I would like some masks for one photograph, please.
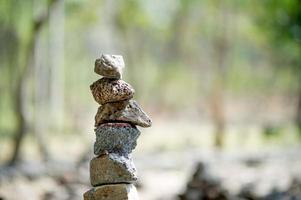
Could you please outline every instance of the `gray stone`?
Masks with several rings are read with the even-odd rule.
[[[93,158],[90,162],[90,177],[91,185],[94,186],[98,186],[106,184],[127,183],[132,183],[136,181],[137,179],[136,169],[133,162],[131,158],[129,158],[115,154],[111,153],[113,154],[105,154],[98,157]]]
[[[141,108],[136,101],[132,100],[128,100],[130,101],[126,101],[111,103],[104,104],[104,105],[99,107],[98,111],[95,117],[95,127],[97,127],[102,124],[107,122],[118,121],[128,122],[134,125],[137,125],[143,127],[150,127],[152,123],[150,118],[147,115]]]
[[[116,102],[121,101],[128,100],[132,98],[135,92],[135,91],[132,86],[124,81],[120,80],[106,78],[102,78],[90,85],[90,88],[94,97],[95,101],[102,105],[103,104],[111,102]]]
[[[99,126],[96,130],[96,140],[94,144],[94,153],[97,155],[104,154],[102,153],[106,151],[109,153],[118,153],[118,154],[127,156],[135,148],[137,144],[136,140],[137,140],[140,134],[140,132],[136,127],[131,125],[127,123],[107,123]]]
[[[121,55],[111,55],[103,54],[100,58],[95,61],[95,65],[94,72],[98,74],[108,78],[112,78],[121,79],[122,77],[122,71],[125,66],[123,58]]]
[[[139,200],[138,193],[134,185],[132,184],[115,184],[113,185],[106,185],[94,188],[86,192],[83,196],[84,196],[84,200]]]

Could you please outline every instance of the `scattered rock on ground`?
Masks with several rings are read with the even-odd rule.
[[[195,173],[193,175],[192,179],[188,182],[186,190],[184,193],[179,195],[179,199],[182,200],[226,200],[230,199],[232,200],[235,198],[230,198],[228,192],[220,186],[219,182],[215,180],[211,177],[205,172],[205,167],[203,163],[199,163],[197,166]]]

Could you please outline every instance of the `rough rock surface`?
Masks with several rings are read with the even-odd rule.
[[[205,166],[203,163],[199,163],[197,166],[196,170],[193,175],[192,179],[188,182],[186,191],[178,196],[180,200],[196,200],[200,199],[213,200],[240,200],[237,198],[231,197],[227,190],[224,189],[219,182],[208,175],[205,170]]]
[[[94,97],[95,101],[102,105],[103,104],[111,102],[116,102],[121,101],[128,100],[132,98],[135,92],[135,91],[131,85],[122,80],[119,80],[107,78],[102,78],[90,85],[90,88]]]
[[[91,185],[94,186],[98,186],[106,184],[121,183],[132,183],[136,181],[137,179],[136,169],[133,162],[131,158],[129,158],[115,154],[111,153],[113,154],[108,154],[102,155],[98,157],[93,158],[90,163],[90,177]]]
[[[118,153],[118,154],[127,156],[136,147],[137,143],[136,141],[140,134],[140,132],[136,127],[131,125],[127,123],[105,123],[107,124],[103,124],[96,129],[96,140],[94,144],[94,154],[99,155],[106,151],[109,153]]]
[[[130,184],[116,184],[114,185],[106,185],[94,188],[88,191],[84,194],[84,200],[138,200],[138,194],[136,189],[134,185]]]
[[[123,57],[119,55],[109,55],[103,54],[100,59],[96,59],[95,64],[94,72],[105,77],[109,78],[113,78],[118,79],[122,78],[122,71],[125,65],[124,62]]]
[[[128,100],[130,101],[126,101],[111,103],[104,104],[104,105],[99,107],[98,111],[95,117],[95,127],[97,127],[104,123],[108,122],[117,121],[121,121],[128,122],[134,125],[137,125],[143,127],[150,127],[152,123],[150,119],[147,115],[141,108],[136,101],[132,100]]]

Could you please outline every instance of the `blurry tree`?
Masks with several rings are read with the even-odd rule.
[[[29,73],[33,65],[33,52],[39,35],[44,25],[46,24],[53,6],[58,0],[47,0],[47,9],[38,16],[33,16],[33,5],[37,2],[30,1],[8,0],[3,0],[0,6],[3,13],[0,17],[4,28],[1,31],[1,35],[4,34],[3,45],[10,48],[0,48],[5,51],[1,53],[6,54],[7,62],[4,66],[8,69],[9,81],[9,93],[11,94],[12,106],[16,121],[15,137],[14,140],[13,153],[9,164],[15,164],[18,160],[21,152],[20,148],[28,127],[24,105],[24,89]],[[38,137],[38,140],[41,152],[45,158],[49,155],[45,145]]]
[[[49,52],[48,59],[49,57],[50,83],[50,90],[49,94],[50,98],[49,97],[50,105],[50,111],[51,119],[53,127],[62,128],[64,121],[64,77],[65,73],[64,72],[64,36],[65,28],[64,30],[65,25],[64,18],[65,13],[64,12],[65,6],[64,8],[65,0],[59,0],[52,6],[49,18]],[[41,63],[41,67],[43,67],[43,63]]]
[[[173,15],[171,20],[169,29],[171,33],[167,45],[168,49],[167,50],[167,61],[171,63],[173,63],[176,61],[180,62],[185,59],[185,57],[187,49],[185,49],[184,44],[184,38],[186,34],[185,34],[188,30],[189,32],[188,26],[188,22],[191,16],[190,17],[191,10],[195,4],[195,0],[188,1],[184,0],[180,0],[176,10]]]
[[[212,2],[214,9],[215,7],[216,19],[216,23],[214,27],[214,31],[213,36],[211,39],[213,51],[213,56],[216,60],[212,60],[213,66],[213,80],[211,88],[211,109],[213,120],[215,127],[215,134],[214,143],[217,148],[221,148],[224,146],[225,134],[225,123],[226,123],[224,107],[224,90],[225,80],[227,69],[227,64],[229,48],[229,44],[228,31],[229,27],[228,6],[227,1],[221,0],[216,0]]]
[[[23,104],[23,89],[29,61],[24,64],[26,59],[30,56],[30,51],[25,51],[25,49],[31,48],[32,44],[28,41],[32,39],[25,34],[21,34],[21,22],[16,19],[21,16],[24,18],[22,20],[31,18],[25,13],[32,12],[31,7],[32,3],[31,1],[23,5],[22,2],[16,1],[2,1],[1,6],[2,12],[1,19],[2,27],[2,34],[8,31],[8,34],[4,34],[3,45],[9,48],[0,48],[5,51],[1,52],[6,55],[6,62],[3,63],[3,66],[8,69],[7,72],[9,79],[8,90],[11,95],[13,111],[15,116],[16,121],[15,138],[15,145],[14,152],[10,164],[14,164],[16,162],[20,148],[21,141],[26,131],[26,124],[24,111]],[[26,27],[22,30],[25,31]]]
[[[122,42],[118,45],[124,47],[124,51],[127,64],[129,68],[130,73],[128,74],[131,81],[135,86],[137,93],[141,90],[140,89],[138,82],[140,82],[138,72],[141,64],[140,61],[144,58],[146,50],[146,46],[150,37],[148,37],[149,31],[151,27],[147,14],[143,11],[142,2],[137,0],[129,0],[127,1],[123,1],[118,4],[115,10],[113,17],[114,21],[115,29]]]
[[[91,95],[73,95],[79,93],[84,94],[88,93],[87,86],[93,76],[84,66],[91,66],[95,56],[102,52],[113,52],[123,54],[128,68],[125,72],[137,91],[137,97],[142,99],[142,88],[147,87],[144,98],[153,110],[172,112],[198,112],[197,107],[206,107],[201,117],[210,115],[215,129],[214,142],[216,147],[222,147],[224,143],[226,124],[226,116],[224,104],[224,96],[239,91],[244,98],[249,98],[249,91],[245,92],[248,87],[263,93],[274,87],[268,80],[276,70],[267,61],[267,52],[262,47],[268,38],[273,45],[271,58],[275,61],[275,66],[292,66],[301,81],[300,34],[300,0],[274,0],[250,1],[228,0],[207,0],[201,1],[193,0],[147,1],[131,0],[118,2],[109,0],[101,1],[90,1],[78,0],[68,1],[58,0],[0,0],[0,39],[3,46],[0,50],[1,77],[0,84],[1,100],[9,103],[0,104],[2,110],[7,104],[9,112],[13,108],[14,119],[9,122],[16,126],[14,155],[11,163],[16,162],[22,141],[27,130],[32,125],[41,149],[45,157],[47,157],[47,149],[40,134],[50,130],[48,126],[60,122],[79,132],[83,129],[84,111],[91,100]],[[300,92],[298,114],[296,120],[301,128],[301,90]],[[258,19],[261,29],[269,37],[263,37],[262,32],[258,32],[257,24],[252,23],[253,16]],[[202,103],[204,96],[210,96],[206,106]],[[26,116],[28,107],[34,112],[33,116]],[[63,109],[67,110],[65,117],[59,113]],[[285,85],[284,91],[293,87]],[[68,72],[65,77],[63,65]],[[230,63],[232,58],[236,60],[234,64]],[[232,26],[232,22],[237,23],[237,27]],[[69,89],[64,91],[63,84]],[[253,8],[257,4],[258,12]],[[66,47],[66,56],[62,53]],[[249,13],[245,12],[249,9],[253,10]],[[68,103],[64,105],[64,98]],[[1,117],[7,114],[2,112]],[[237,31],[237,35],[232,34]]]
[[[299,83],[298,94],[298,101],[296,109],[296,123],[300,133],[301,133],[301,0],[265,0],[263,1],[257,2],[257,19],[260,26],[265,32],[270,40],[272,48],[272,52],[274,61],[274,66],[277,67],[287,66],[291,66],[294,71]]]

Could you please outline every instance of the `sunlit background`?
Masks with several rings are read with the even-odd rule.
[[[88,163],[93,156],[94,130],[94,117],[99,106],[93,99],[89,85],[101,77],[93,72],[94,62],[102,53],[123,55],[126,65],[124,79],[134,87],[136,92],[134,97],[153,120],[153,126],[147,129],[139,128],[142,132],[133,156],[139,175],[138,190],[141,200],[159,200],[246,199],[301,199],[301,23],[301,2],[297,0],[203,0],[125,0],[121,1],[105,0],[0,0],[0,200],[30,199],[35,200],[82,200],[82,194],[90,188]]]

